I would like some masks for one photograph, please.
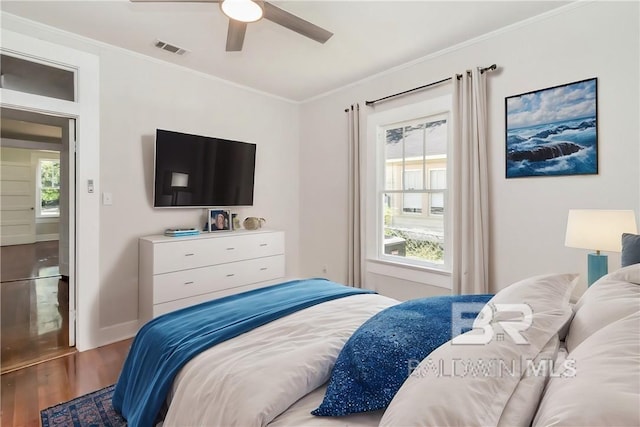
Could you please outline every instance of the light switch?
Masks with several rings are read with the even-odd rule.
[[[103,192],[102,195],[102,199],[103,205],[112,205],[112,193],[107,192]]]

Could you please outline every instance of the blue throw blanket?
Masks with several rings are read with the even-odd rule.
[[[323,279],[309,279],[292,281],[215,300],[166,314],[150,321],[141,328],[133,342],[113,394],[113,406],[127,421],[129,426],[153,426],[176,374],[192,358],[204,350],[274,320],[305,308],[327,301],[357,294],[375,292],[348,287]]]
[[[462,322],[471,325],[473,320],[492,296],[488,294],[474,295],[437,296],[412,300],[390,307],[376,314],[356,330],[344,346],[335,363],[323,402],[311,414],[319,416],[340,416],[386,408],[411,372],[426,357],[435,349],[463,331],[454,330],[453,325],[458,319],[452,319],[452,304],[463,303],[472,303],[462,315]]]

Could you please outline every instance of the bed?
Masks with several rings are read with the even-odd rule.
[[[633,264],[608,274],[590,287],[575,305],[569,301],[577,276],[573,274],[551,274],[532,277],[513,284],[493,295],[424,298],[403,303],[377,294],[356,290],[303,308],[265,322],[207,348],[185,361],[167,382],[166,390],[161,393],[162,406],[149,418],[129,418],[129,425],[200,426],[398,426],[487,425],[508,426],[595,425],[640,426],[640,264]],[[138,408],[140,400],[129,394],[124,369],[113,396],[115,409]],[[137,375],[141,368],[131,363],[128,380],[143,383]],[[314,281],[313,286],[343,287],[332,282]],[[157,352],[173,354],[180,345]],[[137,336],[127,363],[135,351]]]

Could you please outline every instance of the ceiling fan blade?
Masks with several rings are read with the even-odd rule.
[[[165,3],[172,2],[182,2],[186,3],[190,2],[199,3],[203,2],[208,3],[217,3],[221,1],[219,0],[130,0],[128,1],[134,2],[138,2],[142,3],[147,2],[151,3],[152,2],[167,2]]]
[[[320,43],[324,43],[334,34],[318,26],[296,16],[286,11],[267,2],[263,2],[264,12],[264,18],[276,23],[282,26],[314,40]]]
[[[226,52],[235,51],[241,51],[242,49],[246,31],[247,23],[229,19],[228,31],[226,45]]]

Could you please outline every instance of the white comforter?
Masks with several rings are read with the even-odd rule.
[[[398,301],[376,294],[366,294],[346,297],[317,305],[282,318],[233,339],[217,345],[194,358],[183,368],[176,378],[167,401],[169,406],[163,426],[265,426],[301,398],[321,386],[328,380],[335,361],[345,342],[358,327],[373,315],[385,308],[395,305]]]

